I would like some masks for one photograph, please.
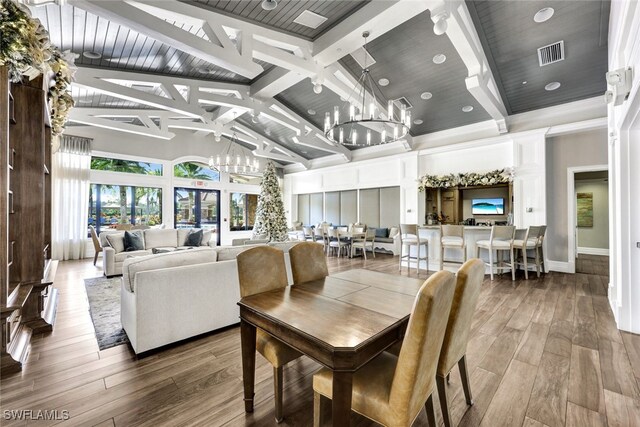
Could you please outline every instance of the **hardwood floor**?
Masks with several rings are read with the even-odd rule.
[[[475,405],[466,407],[458,370],[453,371],[448,389],[452,419],[455,425],[468,426],[640,426],[640,336],[618,332],[606,296],[608,263],[600,258],[587,259],[581,256],[580,273],[573,275],[553,273],[526,281],[520,276],[514,285],[507,274],[493,281],[485,280],[475,316],[468,348],[467,359]],[[67,410],[70,417],[63,425],[104,426],[170,425],[175,426],[275,426],[271,365],[257,356],[255,413],[245,414],[243,410],[239,327],[234,327],[170,347],[138,360],[126,345],[98,351],[82,279],[99,276],[103,273],[89,261],[61,262],[56,282],[60,295],[56,324],[52,333],[35,337],[28,360],[22,373],[3,376],[0,384],[2,417],[6,410]],[[313,398],[311,379],[318,364],[304,357],[285,367],[284,426],[312,426]],[[353,268],[364,268],[397,274],[397,257],[379,256],[374,260],[328,258],[331,273]],[[32,422],[2,419],[2,426],[26,425]],[[354,414],[352,425],[369,426],[370,422]],[[424,411],[413,425],[428,425]],[[38,421],[35,425],[52,425],[63,421]],[[426,272],[421,271],[418,277],[427,278]]]

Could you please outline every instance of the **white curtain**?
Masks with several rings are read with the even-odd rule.
[[[62,136],[59,149],[53,156],[52,163],[53,167],[52,174],[53,187],[52,192],[52,258],[60,260],[79,259],[84,258],[87,235],[87,223],[91,157],[90,150],[90,139],[72,136]]]

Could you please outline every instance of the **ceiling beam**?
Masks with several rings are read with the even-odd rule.
[[[151,110],[127,110],[127,113],[112,114],[120,110],[106,109],[80,108],[75,108],[70,111],[69,118],[69,122],[82,124],[95,127],[128,133],[160,139],[169,140],[176,136],[174,133],[168,131],[168,127],[162,124],[162,118],[160,127],[154,124],[151,119],[158,117],[158,113]],[[131,118],[137,118],[144,124],[138,125],[109,119],[106,117]],[[168,113],[164,111],[159,113]]]

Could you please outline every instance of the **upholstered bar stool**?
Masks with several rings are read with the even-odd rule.
[[[484,263],[490,267],[490,275],[492,281],[494,277],[494,267],[497,271],[510,269],[512,273],[512,280],[515,280],[515,264],[513,243],[515,234],[515,226],[497,226],[493,225],[491,231],[490,240],[480,240],[476,242],[477,248],[477,257],[480,258],[480,250],[485,248],[489,253],[489,263]],[[501,252],[508,252],[509,258],[509,263],[499,261]],[[494,262],[494,250],[496,254],[495,264]]]
[[[452,263],[463,264],[467,259],[466,242],[464,236],[464,226],[460,225],[441,225],[441,239],[440,270],[442,270],[445,262]],[[445,255],[445,249],[458,249],[462,250],[463,258],[463,262],[452,261],[444,259]]]
[[[302,242],[290,248],[289,253],[292,275],[294,284],[302,283],[321,279],[328,276],[329,274],[323,247],[321,244],[312,242]]]
[[[259,246],[240,253],[237,257],[238,274],[241,298],[259,293],[285,288],[288,284],[283,250],[267,246]],[[256,350],[272,364],[274,377],[275,417],[279,424],[283,418],[282,400],[283,396],[283,369],[286,364],[302,355],[301,353],[278,340],[259,328],[257,328],[256,337]]]
[[[401,271],[403,258],[407,260],[407,267],[410,272],[410,264],[412,260],[416,260],[416,272],[418,272],[420,263],[421,260],[425,260],[427,273],[429,269],[428,258],[428,240],[421,240],[419,234],[417,224],[400,224],[400,248],[399,271]],[[416,247],[416,257],[411,257],[411,248]],[[420,253],[423,246],[425,251],[425,256],[422,258]],[[405,256],[403,253],[406,246],[407,251]]]
[[[529,262],[530,261],[535,265],[537,273],[537,277],[540,277],[540,263],[538,255],[539,251],[537,250],[540,227],[536,226],[531,226],[527,228],[522,239],[515,239],[513,245],[518,266],[522,266],[525,274],[525,279],[528,280]],[[534,251],[534,258],[529,258],[528,251]],[[522,258],[518,258],[520,254]]]
[[[455,289],[455,278],[451,272],[441,271],[431,276],[423,285],[417,294],[399,356],[384,352],[353,373],[351,409],[367,418],[385,426],[410,426],[425,405],[430,426],[436,426],[433,397],[436,369],[446,329]],[[322,407],[326,400],[332,398],[333,371],[324,368],[313,376],[314,401],[314,427],[322,425]]]

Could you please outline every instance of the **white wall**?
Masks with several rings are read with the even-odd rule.
[[[592,193],[593,197],[593,227],[577,227],[577,240],[578,254],[608,255],[609,241],[609,214],[608,191],[608,183],[601,179],[599,180],[576,180],[575,185],[575,193]]]

